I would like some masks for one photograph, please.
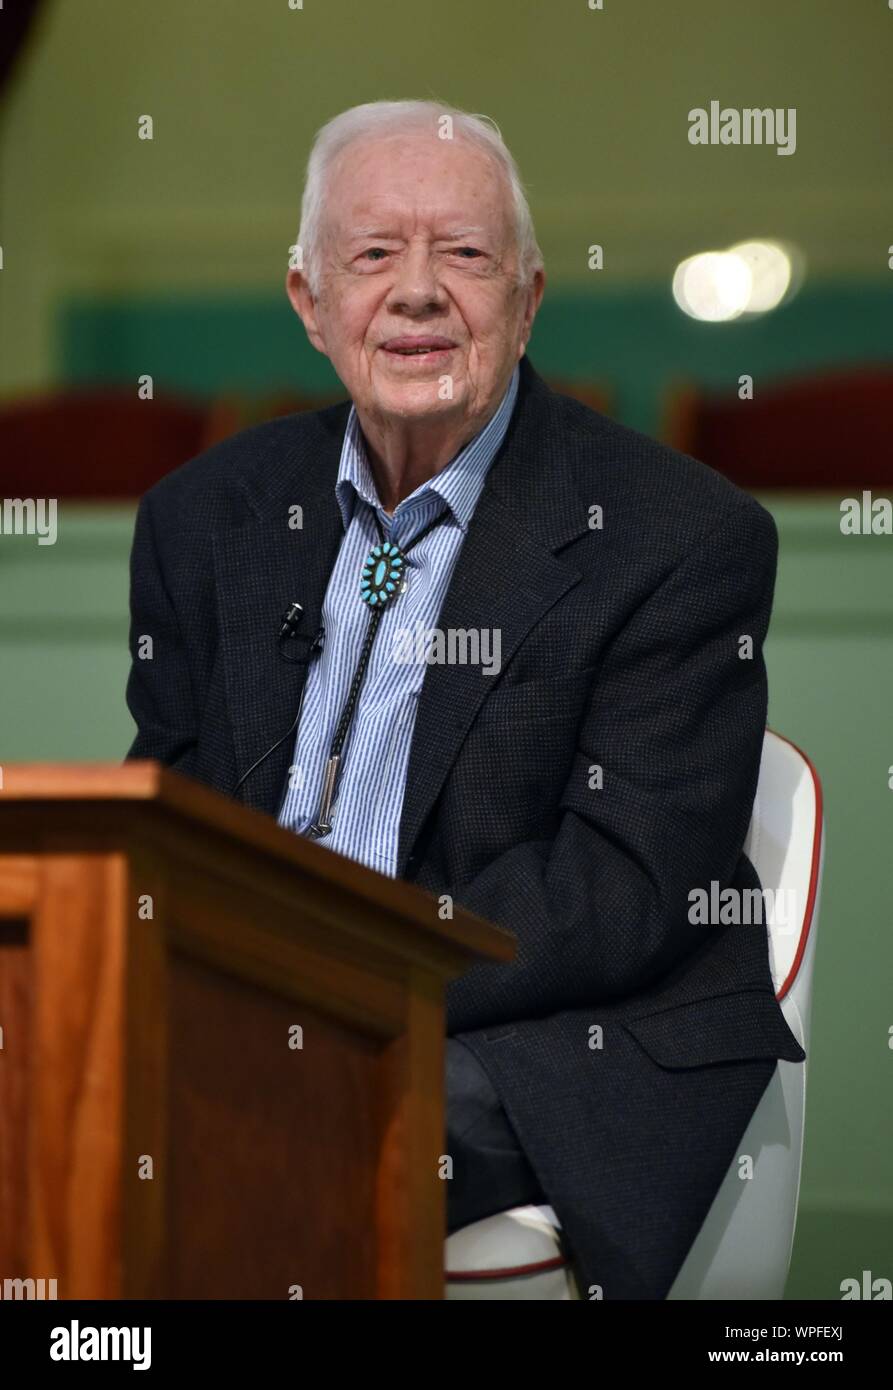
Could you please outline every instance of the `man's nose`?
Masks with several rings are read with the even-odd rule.
[[[400,261],[397,273],[389,295],[388,306],[392,311],[402,309],[417,312],[431,305],[438,305],[443,301],[444,292],[438,278],[436,256],[429,247],[418,244],[409,247]]]

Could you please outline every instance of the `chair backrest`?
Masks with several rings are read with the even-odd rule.
[[[742,1183],[736,1155],[667,1298],[674,1300],[778,1300],[783,1297],[794,1237],[802,1166],[813,968],[824,846],[821,784],[814,768],[802,750],[767,728],[752,818],[744,848],[758,873],[764,890],[770,890],[776,909],[768,914],[768,932],[773,980],[784,1017],[808,1055],[805,1063],[780,1060],[736,1150],[757,1156],[756,1181]]]
[[[889,365],[869,364],[775,380],[761,387],[753,399],[740,399],[736,391],[718,393],[694,386],[677,388],[671,399],[666,426],[668,442],[708,464],[748,491],[776,488],[828,489],[846,495],[858,488],[888,488],[893,480],[891,454],[886,445],[893,402],[893,372]]]
[[[757,792],[744,850],[756,869],[767,897],[770,962],[777,998],[795,1006],[801,1017],[804,1036],[808,1028],[816,913],[824,855],[824,827],[821,784],[812,762],[797,746],[768,728],[765,734]]]
[[[126,499],[138,497],[166,474],[205,448],[206,405],[159,392],[151,401],[140,400],[133,387],[112,387],[83,388],[30,396],[0,405],[0,447],[4,456],[4,490],[7,497],[34,497]]]

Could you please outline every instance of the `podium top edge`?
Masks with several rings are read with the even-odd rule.
[[[112,762],[77,763],[71,762],[57,763],[41,762],[4,764],[0,781],[0,799],[21,801],[39,800],[153,800],[162,793],[165,776],[170,771],[157,761],[141,760],[121,764]]]
[[[201,782],[153,760],[134,760],[121,763],[8,763],[0,765],[0,830],[11,823],[3,814],[4,805],[17,814],[30,804],[55,822],[67,802],[77,814],[93,806],[119,806],[123,814],[129,805],[140,814],[168,814],[241,844],[246,850],[271,856],[422,929],[462,951],[491,960],[509,961],[515,956],[516,940],[512,933],[458,905],[448,923],[431,916],[432,894],[412,882],[388,876],[281,827],[272,816],[244,805]],[[0,837],[0,854],[5,850]]]

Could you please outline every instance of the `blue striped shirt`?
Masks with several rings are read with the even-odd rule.
[[[417,651],[417,633],[435,628],[461,547],[491,464],[503,440],[517,396],[519,371],[516,366],[504,397],[488,424],[440,471],[398,504],[391,518],[382,509],[369,464],[356,410],[350,409],[335,488],[345,530],[321,609],[325,638],[321,655],[310,665],[303,710],[285,797],[279,816],[279,823],[301,834],[312,824],[319,810],[325,764],[358,661],[371,613],[360,597],[360,575],[368,552],[379,540],[374,513],[378,515],[385,538],[405,548],[436,515],[444,518],[407,553],[407,590],[388,604],[381,618],[345,747],[331,819],[333,832],[317,842],[392,877],[396,875],[399,829],[417,704],[428,662],[406,659],[407,629],[412,633],[412,650]]]

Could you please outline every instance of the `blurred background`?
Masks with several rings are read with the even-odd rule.
[[[770,725],[809,753],[825,785],[828,849],[817,955],[804,1171],[789,1298],[839,1298],[842,1277],[893,1276],[893,1005],[893,698],[893,535],[842,535],[839,510],[844,497],[893,496],[893,185],[889,168],[893,13],[886,0],[683,0],[550,1],[546,3],[320,0],[7,0],[0,14],[0,494],[60,499],[57,543],[39,546],[34,535],[0,534],[0,760],[123,758],[134,730],[126,708],[128,557],[136,498],[155,480],[215,440],[259,419],[343,397],[329,364],[311,348],[283,293],[289,247],[296,239],[304,165],[314,131],[335,112],[373,98],[430,97],[493,116],[521,166],[546,264],[547,288],[528,354],[552,384],[707,461],[759,497],[779,523],[781,556],[769,645]],[[796,150],[690,144],[688,111],[715,100],[725,107],[796,108]],[[137,135],[144,117],[152,117],[152,140]]]

